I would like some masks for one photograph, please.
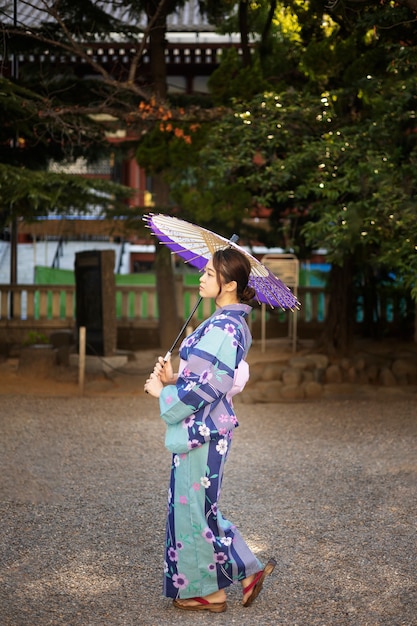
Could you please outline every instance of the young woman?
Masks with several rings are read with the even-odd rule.
[[[238,424],[233,407],[232,396],[244,386],[235,372],[240,372],[251,343],[251,337],[245,318],[252,308],[246,304],[256,294],[248,284],[250,269],[249,259],[232,247],[215,252],[202,274],[199,289],[201,297],[215,299],[216,312],[183,341],[180,350],[181,363],[178,374],[174,374],[170,360],[165,364],[161,356],[145,385],[145,391],[159,399],[161,417],[167,424],[165,445],[173,454],[168,501],[165,554],[164,595],[173,598],[175,608],[192,611],[206,610],[218,613],[226,610],[226,587],[238,581],[242,584],[243,606],[249,606],[260,592],[266,576],[272,572],[276,564],[271,558],[264,568],[244,541],[235,526],[222,516],[218,507],[225,463],[231,446],[233,431]]]

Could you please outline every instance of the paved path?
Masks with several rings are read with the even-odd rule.
[[[0,396],[0,622],[2,626],[155,626],[210,624],[314,626],[411,626],[417,623],[416,561],[417,431],[417,408],[413,397],[381,402],[355,399],[298,404],[238,405],[240,424],[225,474],[222,513],[235,522],[261,560],[273,555],[279,564],[252,607],[245,609],[240,604],[240,590],[237,585],[228,592],[228,609],[226,614],[181,614],[160,594],[166,496],[170,457],[163,447],[163,429],[154,400],[144,394],[88,397],[17,395]]]

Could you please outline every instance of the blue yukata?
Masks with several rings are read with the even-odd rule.
[[[238,425],[233,406],[232,395],[236,390],[236,368],[245,357],[251,343],[251,337],[245,318],[251,309],[247,304],[233,304],[219,309],[184,340],[180,348],[181,366],[176,384],[165,386],[160,395],[160,413],[167,426],[165,444],[173,454],[168,500],[164,574],[164,596],[172,598],[189,598],[206,596],[258,572],[263,567],[244,541],[235,526],[223,517],[218,507],[220,497],[224,467],[231,447],[233,431]]]

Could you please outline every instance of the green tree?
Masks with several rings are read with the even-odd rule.
[[[327,351],[346,351],[351,344],[354,315],[354,291],[359,283],[366,293],[372,294],[376,282],[390,270],[395,272],[415,294],[416,232],[413,205],[416,181],[415,168],[415,137],[416,83],[412,70],[416,47],[401,45],[384,32],[380,43],[377,30],[369,28],[371,16],[368,12],[342,31],[335,21],[326,31],[317,31],[314,42],[307,44],[300,62],[305,78],[306,91],[300,92],[289,87],[280,93],[272,91],[235,107],[211,132],[194,170],[194,203],[204,203],[211,190],[233,189],[234,206],[243,212],[258,204],[273,208],[270,235],[276,243],[295,250],[302,258],[309,246],[326,247],[332,266],[329,283],[330,303],[322,340]],[[372,18],[394,27],[407,16],[384,6],[380,12],[373,11]],[[375,302],[371,299],[367,311],[369,326],[373,324]],[[405,39],[409,34],[408,21],[401,31]],[[326,68],[326,49],[331,62]]]
[[[144,128],[138,108],[139,102],[156,101],[154,118],[158,118],[158,105],[166,98],[166,72],[164,51],[167,15],[183,4],[182,0],[155,0],[112,2],[107,5],[93,0],[74,1],[64,0],[58,3],[42,3],[36,8],[29,2],[18,3],[37,9],[37,22],[24,23],[27,15],[25,9],[17,16],[12,2],[2,2],[4,40],[8,42],[8,52],[16,57],[19,52],[29,50],[43,60],[38,63],[26,64],[18,72],[13,71],[15,110],[21,108],[18,125],[16,116],[3,131],[13,149],[2,153],[2,160],[5,165],[18,162],[23,166],[41,169],[48,158],[61,158],[72,159],[81,153],[90,158],[115,149],[106,141],[106,133],[116,130],[138,133]],[[167,251],[158,256],[159,293],[160,301],[162,341],[176,333],[178,325],[175,304],[174,282],[170,273],[171,265]],[[127,44],[134,43],[136,51],[130,58],[129,67],[122,66],[117,60],[107,65],[90,52],[92,44],[111,38],[113,32]],[[29,195],[25,207],[25,215],[38,212],[37,200],[43,196],[45,209],[50,208],[54,194],[48,197],[48,191],[57,184],[45,169],[36,178],[36,199],[31,205]],[[169,201],[165,182],[156,180],[154,192],[157,209],[167,209]],[[151,80],[144,82],[138,69],[145,49],[151,56]],[[56,68],[55,60],[63,54],[70,58],[72,54],[79,62],[67,64],[65,73]],[[23,208],[20,202],[8,202],[2,218],[11,222],[16,210]],[[31,104],[30,115],[25,115],[25,103],[17,102],[17,88],[26,88],[25,97]],[[5,96],[2,92],[0,107],[10,108],[10,93]],[[70,211],[73,206],[71,193],[67,193],[68,203],[62,210]],[[61,177],[62,186],[72,185],[74,181]],[[90,181],[90,186],[102,190],[103,185]],[[24,145],[26,150],[16,150],[16,145]],[[152,124],[148,115],[146,126]],[[11,170],[10,178],[16,174]]]
[[[139,82],[138,67],[143,49],[155,26],[156,63],[162,63],[161,47],[166,15],[178,4],[161,1],[124,3],[125,10],[136,13],[147,11],[147,25],[128,72],[111,73],[88,55],[86,32],[108,32],[108,25],[119,28],[128,43],[141,35],[140,29],[124,28],[113,16],[93,13],[99,4],[89,1],[90,11],[78,12],[79,28],[73,18],[82,5],[78,2],[61,3],[50,8],[57,32],[53,33],[49,24],[35,34],[40,45],[70,51],[90,64],[99,81],[84,80],[85,90],[80,102],[75,100],[80,77],[75,75],[55,89],[42,85],[42,118],[55,132],[58,121],[70,145],[87,116],[90,125],[87,137],[119,126],[145,133],[137,151],[138,159],[158,180],[157,210],[170,211],[173,199],[190,219],[207,220],[228,235],[235,224],[243,229],[252,208],[261,205],[272,208],[271,229],[263,241],[279,243],[303,256],[310,246],[325,245],[333,264],[331,275],[331,301],[323,341],[328,350],[345,350],[350,342],[353,315],[351,295],[358,282],[371,284],[386,268],[397,271],[409,287],[414,287],[412,245],[414,238],[412,200],[415,189],[414,115],[416,92],[411,68],[415,65],[414,2],[341,2],[325,4],[319,1],[239,2],[237,13],[232,2],[200,2],[204,10],[231,32],[241,31],[244,51],[241,59],[229,55],[212,80],[215,102],[227,104],[229,110],[188,110],[185,116],[177,109],[168,121],[162,64],[157,67],[153,85]],[[109,115],[106,127],[97,123],[97,113]],[[59,6],[68,13],[55,14]],[[221,122],[212,123],[220,112]],[[236,94],[241,103],[232,100]]]

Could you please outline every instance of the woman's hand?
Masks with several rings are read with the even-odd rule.
[[[177,377],[173,372],[171,360],[171,356],[165,361],[160,355],[157,362],[154,367],[153,373],[154,373],[159,377],[163,384],[175,384]]]
[[[154,369],[150,376],[146,381],[144,386],[144,390],[151,395],[158,398],[163,388],[164,384],[175,384],[177,377],[173,372],[170,356],[166,361],[160,356],[154,367]]]
[[[159,377],[153,372],[150,376],[146,381],[144,387],[145,392],[149,394],[154,397],[159,398],[160,395],[163,388],[163,384]]]

